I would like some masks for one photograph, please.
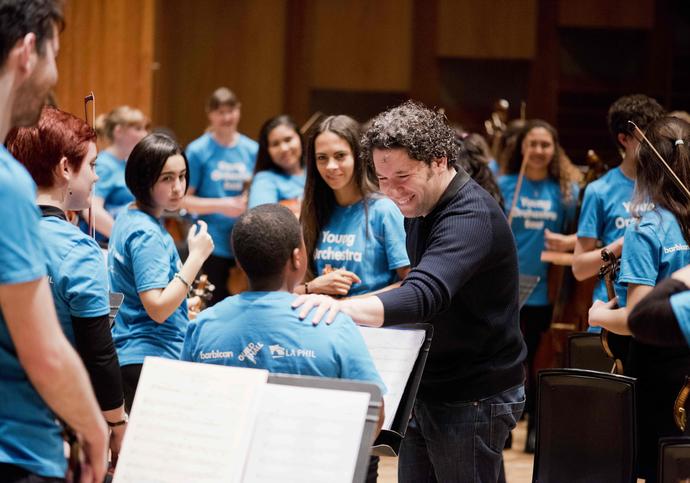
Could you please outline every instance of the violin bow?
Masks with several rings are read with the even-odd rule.
[[[635,131],[647,144],[651,149],[656,156],[660,161],[677,186],[687,197],[690,201],[690,191],[683,183],[666,161],[661,155],[651,142],[647,138],[642,130],[632,121],[628,119],[628,123],[632,125]]]
[[[91,101],[92,107],[91,127],[95,130],[95,97],[92,90],[84,99],[84,108],[85,120],[87,124],[89,124],[88,113],[88,105]],[[96,239],[96,229],[95,216],[93,208],[93,197],[92,195],[90,205],[88,211],[87,221],[89,229],[89,234],[92,238]]]
[[[509,227],[512,223],[512,220],[514,216],[514,212],[516,208],[517,202],[525,174],[526,166],[526,160],[524,156],[523,156],[516,184],[515,191],[512,198],[511,207],[508,216],[508,221]],[[517,145],[515,148],[517,149]]]

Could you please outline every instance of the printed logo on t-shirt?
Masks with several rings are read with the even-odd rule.
[[[524,229],[539,230],[543,230],[545,220],[556,221],[559,215],[552,209],[552,200],[544,199],[535,199],[524,196],[520,196],[520,207],[516,207],[513,213],[513,218],[524,218]]]
[[[344,234],[334,233],[324,229],[321,236],[323,244],[328,243],[337,244],[345,249],[335,249],[330,246],[324,249],[316,249],[314,253],[314,260],[341,261],[349,261],[362,262],[362,252],[358,251],[350,250],[356,242],[356,235],[351,233]]]
[[[274,345],[270,345],[269,348],[271,355],[273,359],[280,359],[286,357],[295,357],[310,358],[315,359],[316,357],[315,351],[310,349],[288,349],[279,345],[278,343]]]
[[[246,165],[243,163],[232,163],[221,159],[217,164],[215,169],[211,173],[211,179],[214,181],[223,181],[223,189],[227,191],[242,191],[244,182],[250,178],[250,174],[247,169]]]
[[[664,247],[664,253],[667,254],[673,253],[677,251],[686,251],[690,250],[690,247],[686,244],[682,244],[676,243],[676,244],[670,247]]]
[[[247,359],[256,365],[256,360],[255,358],[258,353],[264,346],[264,344],[259,342],[255,343],[250,342],[243,350],[238,357],[238,361],[243,361]]]
[[[617,229],[624,229],[635,222],[635,217],[617,217],[615,220],[615,225]],[[654,209],[654,204],[650,202],[637,205],[637,210],[640,215],[645,212],[650,211]],[[626,213],[630,213],[632,204],[629,200],[625,202],[621,202]]]
[[[212,350],[204,353],[202,350],[199,354],[199,360],[222,359],[230,359],[234,357],[234,353],[231,351],[226,351]]]

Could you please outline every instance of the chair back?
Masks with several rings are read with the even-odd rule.
[[[660,438],[659,444],[658,483],[675,483],[690,480],[690,437],[685,436],[673,437]]]
[[[566,353],[566,361],[565,366],[569,368],[585,369],[603,372],[611,372],[614,362],[605,352],[601,344],[600,334],[596,333],[582,332],[568,334],[568,339]]]
[[[538,373],[537,422],[537,432],[533,482],[545,483],[562,482],[636,482],[636,425],[635,420],[636,398],[636,379],[624,376],[579,369],[548,369]]]

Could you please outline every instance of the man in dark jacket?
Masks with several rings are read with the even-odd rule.
[[[431,474],[439,481],[497,481],[506,438],[520,416],[524,406],[523,366],[526,350],[518,324],[518,269],[516,249],[508,223],[497,202],[456,165],[457,151],[454,133],[442,115],[414,102],[408,102],[376,116],[363,138],[363,154],[374,165],[382,192],[393,200],[406,218],[407,249],[412,270],[398,288],[369,297],[337,301],[324,296],[306,296],[296,302],[303,305],[302,314],[317,303],[321,314],[329,311],[327,321],[332,319],[337,311],[344,311],[360,324],[379,327],[412,322],[428,322],[434,325],[434,338],[408,430],[400,451],[399,482],[429,481]]]

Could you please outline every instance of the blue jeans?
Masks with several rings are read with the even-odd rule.
[[[494,482],[498,480],[502,462],[502,452],[509,433],[516,425],[524,409],[525,399],[524,385],[520,385],[481,400],[445,403],[416,400],[414,412],[400,449],[398,469],[399,483],[444,482]]]

